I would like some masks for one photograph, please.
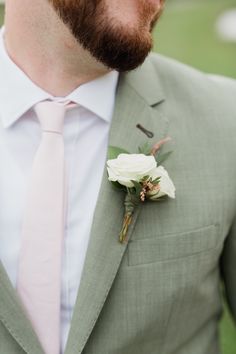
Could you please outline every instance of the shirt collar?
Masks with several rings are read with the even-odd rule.
[[[4,34],[4,28],[2,28],[0,32],[0,89],[0,119],[4,127],[9,127],[38,102],[48,99],[53,100],[66,100],[73,101],[87,109],[106,121],[111,122],[115,98],[115,93],[118,80],[118,72],[112,71],[103,76],[82,85],[77,88],[67,96],[62,98],[54,97],[35,84],[10,58],[5,48],[3,36]]]
[[[82,85],[76,89],[70,94],[67,97],[68,100],[73,101],[86,108],[108,122],[110,122],[112,118],[113,111],[115,100],[115,96],[118,79],[118,71],[112,71],[94,80],[89,82]]]

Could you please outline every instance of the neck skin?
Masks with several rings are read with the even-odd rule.
[[[46,0],[23,0],[19,1],[11,0],[6,0],[5,30],[5,44],[8,54],[18,67],[25,72],[28,77],[40,87],[52,95],[63,97],[67,95],[80,85],[95,79],[100,76],[106,74],[109,70],[90,55],[90,53],[82,48],[74,38],[68,29],[62,22]]]

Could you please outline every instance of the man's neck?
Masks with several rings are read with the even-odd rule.
[[[5,34],[4,38],[7,51],[12,60],[25,72],[28,77],[40,87],[54,96],[65,96],[82,84],[92,80],[108,72],[108,69],[98,62],[86,51],[79,45],[65,25],[61,21],[55,12],[45,0],[39,0],[35,3],[30,0],[22,0],[18,3],[13,0],[8,0],[6,4],[5,29]]]

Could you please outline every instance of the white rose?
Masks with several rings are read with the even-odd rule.
[[[143,154],[120,154],[116,159],[108,160],[107,162],[108,178],[110,181],[119,182],[120,184],[130,188],[134,186],[131,180],[138,182],[145,176],[152,175],[156,169],[157,164],[154,156],[147,156]]]
[[[154,200],[161,197],[166,195],[174,199],[175,197],[175,190],[176,190],[174,185],[168,174],[168,173],[164,168],[163,166],[159,166],[152,172],[151,176],[153,180],[158,177],[160,177],[159,187],[160,187],[159,191],[158,192],[156,191],[148,192],[147,197],[148,195],[148,199]]]

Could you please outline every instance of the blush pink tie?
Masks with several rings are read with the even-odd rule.
[[[19,271],[18,276],[17,289],[28,316],[46,354],[59,354],[60,348],[60,316],[61,260],[63,239],[65,218],[66,191],[64,151],[64,142],[62,133],[66,108],[65,105],[49,101],[45,101],[38,103],[35,107],[35,111],[40,122],[42,130],[42,139],[34,160],[30,182],[28,199],[26,205],[26,212],[23,221],[22,247],[19,262]]]

